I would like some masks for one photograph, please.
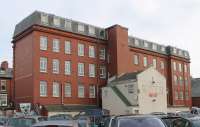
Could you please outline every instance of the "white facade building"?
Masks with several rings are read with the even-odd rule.
[[[115,115],[134,114],[146,114],[154,112],[162,112],[167,113],[167,102],[166,81],[165,77],[152,67],[151,67],[141,72],[128,73],[121,76],[110,82],[107,86],[102,89],[102,103],[103,109],[105,109],[109,110],[111,115]]]

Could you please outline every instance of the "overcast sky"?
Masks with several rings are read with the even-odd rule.
[[[12,47],[11,42],[14,30],[15,25],[20,21],[31,13],[36,10],[42,11],[64,17],[84,22],[102,27],[107,27],[115,24],[119,24],[129,28],[129,35],[136,36],[148,40],[162,44],[175,46],[189,51],[191,58],[191,73],[193,77],[200,77],[200,0],[6,0],[1,2],[0,7],[0,62],[4,60],[8,60],[11,66],[12,62]]]

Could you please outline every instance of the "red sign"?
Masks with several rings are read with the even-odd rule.
[[[157,93],[155,92],[150,92],[149,95],[149,97],[157,97]]]

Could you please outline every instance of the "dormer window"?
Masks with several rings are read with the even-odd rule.
[[[176,54],[177,54],[177,49],[175,48],[173,48],[173,53]]]
[[[60,27],[60,18],[56,16],[54,16],[53,21],[54,25],[58,27]]]
[[[147,48],[148,48],[148,42],[144,41],[144,47]]]
[[[186,52],[184,52],[184,56],[187,57],[188,57],[188,53]]]
[[[65,27],[67,30],[71,30],[72,28],[72,24],[70,20],[65,20]]]
[[[91,35],[95,35],[95,27],[91,26],[89,26],[89,34]]]
[[[48,24],[48,15],[44,13],[41,13],[41,23],[46,24]]]
[[[152,44],[152,48],[153,50],[157,50],[157,45],[156,44]]]
[[[161,51],[164,52],[166,51],[164,46],[161,46]]]
[[[139,42],[140,43],[138,39],[135,39],[135,45],[138,46],[139,46]]]
[[[84,32],[84,24],[79,23],[78,26],[78,32]]]
[[[181,50],[179,50],[179,55],[182,56],[182,54],[183,54]]]

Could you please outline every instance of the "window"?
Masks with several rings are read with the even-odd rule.
[[[183,91],[180,91],[179,93],[179,97],[177,97],[181,100],[185,99],[184,98],[183,93]]]
[[[157,60],[155,59],[153,59],[153,67],[156,68],[157,68]]]
[[[179,72],[182,72],[182,65],[183,64],[179,63]]]
[[[95,58],[95,47],[93,46],[89,46],[89,57],[91,58]]]
[[[100,66],[100,78],[106,78],[106,67],[104,66]]]
[[[187,72],[187,65],[185,63],[184,68],[184,72]]]
[[[188,91],[185,91],[185,99],[188,100],[189,100],[189,95]]]
[[[164,46],[161,46],[161,51],[164,52],[166,51]]]
[[[95,35],[95,27],[91,26],[89,26],[89,34],[91,35]]]
[[[160,61],[160,68],[163,69],[165,68],[164,62],[162,61]]]
[[[84,24],[79,23],[78,26],[78,32],[84,32]]]
[[[178,100],[179,98],[179,96],[178,91],[175,91],[175,100]]]
[[[181,57],[183,54],[183,53],[180,49],[178,53]]]
[[[79,42],[78,47],[78,56],[84,56],[84,44],[80,44]]]
[[[152,44],[152,48],[153,50],[157,50],[157,45],[156,44]]]
[[[79,85],[78,88],[78,97],[80,98],[84,98],[85,96],[84,86],[83,85]]]
[[[134,64],[137,65],[139,64],[139,56],[138,55],[134,55]]]
[[[184,56],[187,57],[188,57],[188,53],[186,52],[184,52]]]
[[[143,57],[143,63],[144,67],[147,67],[148,62],[147,61],[147,57]]]
[[[173,48],[173,53],[176,54],[177,54],[177,49],[175,48]]]
[[[135,42],[134,42],[136,46],[139,46],[140,43],[138,39],[135,39]]]
[[[59,72],[59,60],[57,59],[53,59],[52,66],[53,64],[52,69],[53,67],[53,72],[54,74],[58,74]]]
[[[145,40],[144,42],[144,47],[147,48],[148,48],[148,44]]]
[[[40,36],[40,50],[47,50],[47,37],[43,36]]]
[[[48,24],[48,15],[43,13],[41,13],[41,23],[46,24]]]
[[[132,94],[133,92],[134,94],[134,89],[133,84],[129,84],[128,87],[128,93]]]
[[[65,75],[71,75],[71,61],[65,61]]]
[[[8,97],[7,99],[7,94],[0,94],[0,106],[7,106],[7,101]]]
[[[60,25],[60,18],[56,16],[54,16],[53,21],[54,25],[57,27],[61,26]]]
[[[46,97],[47,95],[47,82],[45,81],[40,81],[40,97]]]
[[[65,54],[71,54],[71,42],[69,41],[65,41]]]
[[[179,84],[182,85],[183,85],[183,79],[181,75],[179,78]]]
[[[53,82],[53,97],[59,97],[60,95],[59,90],[60,92],[59,87],[59,83],[57,82]]]
[[[95,64],[89,64],[89,77],[95,77]]]
[[[65,20],[65,27],[67,30],[71,30],[72,29],[72,25],[70,20]]]
[[[1,89],[0,90],[2,91],[6,91],[7,89],[7,85],[6,80],[1,80],[1,84],[0,85],[1,85]]]
[[[177,85],[178,83],[178,79],[176,75],[174,75],[174,84]]]
[[[99,56],[101,60],[105,60],[105,56],[106,52],[105,48],[101,48],[100,51]]]
[[[173,67],[174,71],[178,70],[176,68],[176,62],[173,62]]]
[[[84,63],[78,63],[78,76],[84,76]]]
[[[90,86],[89,87],[89,97],[91,98],[95,98],[95,87],[96,86],[92,85]]]
[[[186,76],[185,79],[185,86],[188,87],[188,80]]]
[[[53,52],[59,52],[59,40],[57,39],[53,39]]]
[[[47,72],[47,58],[45,57],[40,57],[40,72]]]
[[[65,97],[71,97],[71,84],[70,83],[66,83],[65,86]]]

